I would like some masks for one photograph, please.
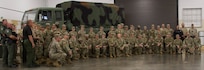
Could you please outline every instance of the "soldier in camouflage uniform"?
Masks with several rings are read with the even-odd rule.
[[[161,29],[159,25],[157,25],[157,30],[156,28],[155,34],[157,35],[160,34],[161,36],[162,32]],[[158,36],[156,36],[156,37],[157,37]]]
[[[167,24],[167,26],[166,31],[167,29],[166,33],[171,33],[169,34],[173,35],[173,30],[170,26],[170,24]]]
[[[124,36],[126,33],[126,37],[129,37],[129,31],[128,33],[129,29],[127,25],[125,25],[124,28]]]
[[[183,53],[187,53],[194,54],[195,49],[194,45],[193,38],[190,37],[189,33],[187,33],[187,37],[184,39],[183,44],[183,48],[182,49]]]
[[[79,31],[78,30],[78,34],[79,40],[78,38],[79,41],[84,40],[85,40],[86,31],[85,30],[85,26],[83,25],[81,25],[81,27]]]
[[[145,35],[148,39],[149,35],[149,29],[148,31],[147,26],[144,26],[144,29],[142,31],[142,35]]]
[[[149,54],[149,50],[148,39],[146,36],[146,34],[143,34],[143,39],[142,37],[144,47],[143,48],[143,54]]]
[[[179,54],[181,53],[182,41],[180,38],[179,34],[177,34],[176,37],[175,41],[174,39],[172,46],[173,45],[171,49],[171,51],[174,53],[172,54],[176,54],[176,48]]]
[[[127,40],[129,43],[129,55],[132,55],[133,53],[134,45],[135,47],[136,38],[134,33],[132,33],[131,32],[130,37],[127,38]]]
[[[104,27],[102,26],[100,26],[100,29],[98,33],[97,33],[99,36],[99,38],[102,38],[102,35],[106,34],[104,31]]]
[[[89,38],[88,36],[89,39],[94,39],[95,37],[95,32],[93,31],[93,27],[90,27],[88,34]]]
[[[142,35],[140,34],[139,33],[138,38],[135,44],[135,52],[136,50],[135,54],[142,54],[143,50],[142,50],[144,46],[143,44]]]
[[[116,34],[123,34],[124,32],[124,31],[121,24],[118,24],[117,27],[116,31],[115,29]]]
[[[180,29],[183,33],[183,37],[184,39],[187,35],[188,31],[183,22]]]
[[[198,35],[196,35],[194,39],[193,37],[193,40],[195,48],[195,54],[201,54],[201,41]]]
[[[62,35],[67,34],[68,34],[67,28],[65,24],[63,24],[62,27],[61,31]]]
[[[109,53],[110,58],[115,57],[116,57],[115,50],[116,44],[115,40],[117,39],[114,37],[114,33],[110,33],[108,39]]]
[[[50,45],[49,50],[49,58],[54,61],[53,64],[53,66],[59,67],[63,65],[65,61],[65,59],[67,56],[65,52],[63,52],[62,47],[61,49],[60,43],[59,43],[61,39],[60,34],[56,34],[54,37],[54,38]]]
[[[43,45],[44,41],[43,36],[42,27],[39,25],[37,25],[37,27],[36,31],[34,31],[36,35],[37,38],[36,41],[35,45],[36,43],[35,51],[37,62],[35,63],[41,64],[43,61]]]
[[[114,26],[110,26],[110,29],[108,33],[108,39],[110,35],[114,37],[116,36],[116,32],[115,31]],[[112,34],[114,35],[111,35]]]
[[[118,57],[122,56],[122,52],[124,51],[124,47],[125,41],[122,37],[122,34],[118,33],[120,34],[117,34],[117,38],[118,37],[116,41],[116,56]]]
[[[48,58],[48,51],[49,53],[48,49],[53,37],[51,35],[52,33],[50,29],[50,23],[46,23],[46,28],[43,35],[44,39],[44,41],[47,41],[45,42],[44,43],[44,49],[43,47],[44,51],[44,57],[47,58]]]
[[[126,33],[123,35],[124,45],[123,46],[124,48],[123,53],[126,54],[124,55],[128,57],[130,52],[129,49],[130,51],[130,42],[128,33]],[[125,27],[126,29],[126,26]]]
[[[90,46],[88,43],[88,38],[86,37],[83,38],[81,38],[80,42],[79,40],[80,44],[80,50],[81,58],[84,59],[88,58],[87,54],[88,56],[88,49]]]
[[[198,33],[197,34],[197,30],[198,29],[194,28],[194,24],[191,24],[191,28],[189,29],[189,33],[192,38],[194,38]]]
[[[128,34],[131,35],[133,33],[135,37],[135,27],[132,25],[130,25],[130,29],[128,30]]]
[[[72,38],[73,35],[76,36],[77,39],[77,35],[76,28],[73,26],[71,31],[69,33]]]
[[[78,41],[79,40],[77,40],[75,35],[72,35],[71,39],[69,41],[70,47],[72,51],[73,54],[73,58],[74,60],[78,60],[80,58],[79,49],[80,51],[79,47],[80,45]]]
[[[60,41],[60,45],[64,53],[66,53],[67,57],[66,58],[67,63],[72,63],[71,59],[72,57],[72,50],[70,49],[69,42],[69,34],[68,33],[64,33],[63,35],[63,39]]]
[[[153,25],[152,23],[151,28],[149,31],[149,34],[151,37],[152,35],[154,39],[156,36],[155,32],[156,34],[156,32],[154,23]]]
[[[88,36],[88,44],[91,46],[88,48],[89,50],[88,49],[89,53],[88,55],[91,56],[93,56],[94,47],[93,46],[93,41],[95,37],[96,34],[95,33],[93,30],[93,26],[92,28],[91,26],[88,34],[89,38]]]
[[[155,39],[156,45],[154,51],[157,53],[155,54],[160,54],[158,53],[163,54],[163,36],[162,38],[161,34],[158,34],[156,38]]]
[[[93,44],[95,57],[98,58],[99,58],[100,52],[100,48],[101,48],[100,44],[99,35],[97,33],[94,40],[93,38],[93,43],[92,41]]]
[[[150,53],[148,54],[156,53],[152,51],[154,51],[154,47],[156,46],[155,38],[154,40],[153,36],[150,36],[148,42],[147,41],[149,48],[149,50],[146,50]]]
[[[165,24],[162,24],[160,30],[161,30],[161,34],[164,39],[165,39],[165,38],[167,34],[167,29],[165,28]]]
[[[138,35],[142,34],[142,30],[140,25],[138,25],[136,30],[135,33],[136,37],[138,37]]]
[[[106,57],[107,53],[107,48],[108,44],[107,43],[107,39],[105,34],[103,34],[101,39],[100,40],[101,51],[101,55],[102,57]]]
[[[173,52],[169,50],[172,48],[172,44],[174,40],[171,33],[168,33],[165,39],[164,38],[164,42],[166,47],[166,53],[168,53],[172,54]]]

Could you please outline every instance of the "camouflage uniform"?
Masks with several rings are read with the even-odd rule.
[[[158,53],[162,54],[163,52],[163,38],[159,36],[155,38],[156,45],[154,49],[154,50],[158,55]]]
[[[100,48],[101,48],[100,44],[99,35],[96,35],[94,40],[93,38],[93,40],[92,44],[93,42],[94,53],[96,58],[99,58],[100,52]]]
[[[111,26],[109,31],[108,34],[108,39],[111,34],[114,38],[116,35],[116,33],[114,29],[114,26]]]
[[[107,42],[107,38],[104,37],[107,35],[102,35],[102,38],[100,40],[101,52],[101,56],[106,57],[107,53],[107,44],[108,46]]]
[[[134,49],[136,55],[137,54],[142,54],[142,51],[144,50],[142,50],[144,46],[143,44],[143,40],[141,39],[143,39],[141,33],[140,35],[139,33],[138,38],[135,44],[135,51]]]
[[[195,53],[197,54],[201,54],[201,41],[199,37],[198,36],[197,34],[195,38],[193,38],[193,40],[195,48]]]
[[[169,36],[170,37],[166,37],[164,41],[166,47],[166,51],[167,53],[171,53],[172,55],[173,52],[169,50],[173,49],[172,46],[173,41],[174,41],[173,37]],[[170,35],[171,35],[171,34],[170,33]]]
[[[64,38],[60,41],[60,45],[64,53],[66,53],[67,56],[66,59],[68,63],[71,63],[72,54],[72,50],[70,48],[69,44],[69,40],[68,40],[65,38]],[[65,33],[65,35],[66,35],[66,34]],[[68,35],[68,34],[67,33],[67,35]]]
[[[132,41],[127,32],[126,34],[124,34],[123,38],[125,42],[124,43],[124,52],[125,56],[129,56],[130,55],[130,51],[131,49],[129,48],[133,46],[130,46],[130,44]],[[133,35],[133,37],[134,37],[134,36]]]
[[[155,27],[153,24],[152,27],[149,31],[149,36],[152,36],[154,39],[156,36],[156,30],[154,29]]]
[[[181,49],[185,52],[189,53],[194,54],[195,49],[194,45],[193,38],[192,38],[189,36],[188,36],[184,39],[183,44],[183,48]]]
[[[189,31],[190,36],[193,38],[198,34],[197,31],[198,30],[194,28],[190,28]]]
[[[35,52],[36,56],[37,59],[41,59],[43,56],[43,45],[44,41],[43,36],[43,32],[41,30],[37,30],[33,32],[37,32],[35,33],[37,38],[38,38],[36,42]]]
[[[67,29],[65,24],[63,24],[62,27],[61,31],[62,35],[68,34],[68,31],[65,29]]]
[[[85,39],[87,38],[82,38],[84,39],[80,40],[80,50],[81,58],[84,59],[88,58],[88,47],[91,45],[88,44],[88,40]]]
[[[69,32],[70,36],[73,37],[71,36],[76,36],[77,39],[77,32],[74,30],[76,29],[73,25],[72,29],[73,30]]]
[[[57,62],[57,64],[63,64],[65,61],[66,56],[67,56],[65,52],[64,53],[61,47],[59,42],[57,42],[54,38],[50,45],[49,50],[49,58],[55,62],[53,63]],[[58,34],[58,36],[59,36],[59,35]]]
[[[54,36],[51,36],[52,33],[50,29],[46,29],[43,36],[44,37],[44,41],[47,41],[45,42],[44,43],[44,56],[47,57],[48,57],[48,51],[49,53],[48,49],[53,37]]]
[[[80,56],[79,53],[79,47],[80,45],[78,41],[74,35],[73,35],[71,39],[69,41],[70,47],[72,51],[73,55],[73,58],[74,60],[78,60]]]
[[[148,31],[146,26],[144,26],[144,30],[142,30],[142,35],[145,35],[148,39],[149,35],[149,29]]]
[[[178,53],[181,53],[182,41],[181,39],[176,39],[174,40],[172,46],[173,44],[171,51],[174,53],[172,54],[176,54],[176,48],[178,51]]]
[[[150,54],[153,53],[156,53],[152,51],[154,51],[154,48],[156,45],[155,39],[151,36],[150,35],[148,42],[147,41],[149,48],[149,50],[147,50]]]
[[[121,24],[118,24],[118,28],[115,30],[116,34],[124,34],[124,30],[122,29]]]
[[[112,36],[115,34],[110,34],[108,38],[108,42],[109,50],[109,55],[112,59],[112,57],[116,57],[115,50],[116,44],[115,39],[116,41],[116,38]]]
[[[117,41],[116,44],[116,56],[118,57],[122,56],[122,54],[124,51],[125,45],[124,47],[125,41],[123,38],[119,38],[115,41]]]
[[[103,27],[100,27],[100,31],[97,33],[99,36],[99,38],[102,38],[102,35],[106,35],[106,34],[103,29]]]
[[[132,55],[133,53],[134,48],[136,40],[135,34],[133,32],[132,34],[131,32],[130,37],[127,38],[127,40],[129,44],[129,55]]]
[[[93,28],[90,28],[90,30],[88,34],[88,44],[91,46],[88,48],[89,50],[88,49],[89,53],[88,55],[90,56],[93,56],[93,52],[94,48],[93,45],[93,41],[95,37],[96,34],[95,33],[93,30]]]

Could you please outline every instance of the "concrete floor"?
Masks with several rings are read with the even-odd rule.
[[[162,55],[157,54],[159,55],[154,54],[150,55],[138,55],[129,57],[111,58],[104,58],[94,59],[96,58],[83,60],[76,61],[75,60],[73,64],[68,64],[62,67],[57,68],[53,67],[49,67],[43,66],[36,68],[29,68],[21,67],[21,66],[17,68],[10,68],[2,67],[2,65],[0,65],[0,70],[204,70],[204,53],[201,54],[203,55],[186,55],[188,56],[182,55],[170,55],[166,54]],[[0,64],[2,64],[2,60],[1,59]]]

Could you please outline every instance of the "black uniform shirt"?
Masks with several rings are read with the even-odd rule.
[[[32,31],[30,26],[26,25],[23,30],[23,40],[28,39],[29,39],[28,36],[31,35],[32,35]]]

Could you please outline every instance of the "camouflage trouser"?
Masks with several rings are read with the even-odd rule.
[[[115,51],[115,47],[113,46],[109,46],[109,56],[112,57],[116,57]]]
[[[172,54],[176,54],[176,52],[177,46],[173,46],[171,47],[170,48],[170,53]]]
[[[170,51],[172,46],[171,45],[167,45],[167,43],[165,47],[166,47],[166,53],[173,53],[171,52]]]
[[[102,46],[101,51],[102,51],[101,55],[104,57],[106,57],[107,53],[106,48],[107,50],[107,46]]]
[[[44,46],[43,47],[44,51],[43,52],[44,57],[48,58],[49,54],[49,52],[48,48],[51,42],[50,41],[46,41]]]
[[[162,55],[163,51],[163,46],[161,44],[160,46],[156,46],[156,52],[157,54],[161,53]]]
[[[53,54],[49,54],[49,58],[53,60],[56,60],[63,64],[63,62],[64,64],[66,60],[64,59],[67,57],[66,53],[51,53]]]
[[[129,46],[125,46],[123,50],[125,55],[128,56],[129,56]]]
[[[73,49],[72,52],[73,55],[73,59],[79,59],[80,55],[76,49]]]
[[[121,56],[121,48],[120,47],[116,47],[116,56],[119,57]]]
[[[36,58],[39,59],[43,57],[43,48],[42,44],[36,44],[35,51]]]
[[[130,45],[129,50],[129,55],[132,55],[133,53],[134,45]]]
[[[135,54],[142,54],[142,49],[143,47],[138,46],[136,47],[135,48]]]
[[[100,48],[95,48],[95,57],[97,57],[98,58],[100,54]]]
[[[199,47],[195,47],[195,54],[201,54],[201,47],[197,46]]]
[[[154,54],[157,53],[157,47],[158,46],[154,45],[152,46],[152,50]]]
[[[145,47],[144,51],[143,49],[144,53],[148,54],[151,53],[150,47],[149,46],[145,46]]]
[[[186,51],[189,53],[194,54],[195,52],[195,48],[193,47],[187,47]]]
[[[88,49],[86,48],[81,48],[80,55],[81,53],[81,58],[85,58],[86,57],[88,53]]]

